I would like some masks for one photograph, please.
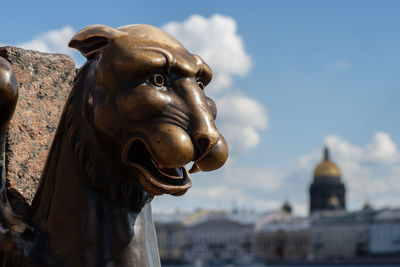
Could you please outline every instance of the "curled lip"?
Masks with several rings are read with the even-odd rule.
[[[144,188],[149,190],[153,194],[160,194],[167,193],[175,195],[183,194],[188,189],[191,187],[191,180],[188,172],[184,166],[176,168],[165,168],[163,167],[155,161],[151,151],[148,147],[144,139],[140,137],[134,137],[125,146],[122,152],[122,159],[125,164],[137,169],[142,173],[144,177],[139,177],[139,180]]]

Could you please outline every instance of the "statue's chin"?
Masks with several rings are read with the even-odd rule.
[[[184,166],[173,168],[165,168],[156,163],[151,156],[143,140],[136,138],[127,145],[124,148],[122,157],[125,164],[134,169],[139,170],[140,174],[138,178],[144,190],[153,195],[169,194],[174,195],[183,195],[191,186],[191,180],[188,172]]]

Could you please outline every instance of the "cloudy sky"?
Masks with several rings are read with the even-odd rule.
[[[329,146],[334,161],[339,165],[347,190],[348,209],[359,209],[365,201],[370,201],[375,207],[400,206],[400,127],[398,118],[400,114],[400,1],[254,1],[250,2],[212,1],[185,2],[181,1],[62,1],[30,1],[24,2],[3,0],[0,33],[0,44],[21,46],[28,49],[69,54],[79,66],[85,59],[65,45],[77,30],[92,24],[103,24],[115,27],[137,23],[151,24],[162,28],[173,35],[192,52],[201,55],[214,71],[213,81],[206,89],[207,94],[215,99],[218,107],[217,125],[227,138],[231,151],[229,162],[217,172],[192,175],[194,185],[185,196],[179,198],[166,196],[160,197],[154,201],[153,209],[157,211],[192,210],[196,208],[229,209],[234,206],[262,211],[278,208],[284,200],[290,200],[297,214],[308,214],[308,189],[313,169],[320,159],[323,145]]]

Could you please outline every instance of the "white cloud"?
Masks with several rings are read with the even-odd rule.
[[[390,164],[399,162],[400,158],[400,155],[396,145],[387,133],[382,132],[378,132],[374,134],[371,142],[363,147],[356,146],[338,136],[330,135],[325,137],[324,142],[330,149],[335,156],[335,159],[343,164],[350,166],[356,163],[359,164],[366,164],[370,163],[379,164]],[[315,163],[321,156],[321,151],[314,150],[314,151],[301,157],[299,161],[299,165],[305,168],[315,165]]]
[[[260,142],[260,137],[258,131],[266,129],[268,126],[268,119],[266,110],[263,106],[253,99],[242,95],[228,95],[228,96],[217,98],[216,102],[218,110],[217,123],[218,127],[226,138],[230,147],[230,151],[233,153],[246,151],[257,146]]]
[[[344,161],[350,161],[362,163],[368,163],[368,162],[380,164],[389,164],[394,163],[399,161],[400,157],[396,145],[387,133],[383,132],[378,132],[374,134],[371,142],[364,147],[359,147],[352,145],[347,141],[343,140],[337,136],[328,136],[325,138],[325,142],[328,146],[332,147],[333,151],[338,153],[339,160]]]
[[[190,51],[199,55],[210,65],[214,73],[213,83],[209,86],[215,91],[224,89],[230,87],[233,82],[233,75],[245,76],[248,72],[251,65],[251,61],[250,57],[246,51],[241,37],[237,33],[237,27],[234,18],[216,14],[207,19],[199,15],[193,15],[183,22],[170,22],[163,26],[164,29],[176,38]]]
[[[249,72],[251,65],[251,59],[245,49],[242,38],[238,35],[236,23],[233,18],[217,14],[207,18],[197,15],[193,15],[183,22],[171,22],[163,26],[163,29],[170,33],[176,38],[190,51],[201,56],[211,67],[213,71],[213,80],[206,90],[209,95],[213,97],[217,105],[218,112],[217,121],[217,125],[227,140],[231,154],[241,153],[257,146],[260,142],[260,131],[267,129],[268,123],[268,119],[266,108],[257,101],[241,93],[233,92],[232,87],[235,76],[245,76]]]
[[[250,166],[240,165],[233,159],[228,159],[223,169],[223,184],[228,184],[246,191],[260,191],[266,194],[269,192],[272,192],[280,187],[285,180],[287,176],[286,171],[281,169],[272,167],[264,166]]]
[[[327,67],[327,69],[330,71],[342,71],[347,69],[351,66],[350,65],[347,61],[341,60],[339,60],[332,64],[328,64]]]
[[[366,147],[366,155],[368,155],[370,161],[375,162],[380,162],[389,164],[395,162],[399,160],[399,154],[397,150],[396,144],[392,141],[389,135],[383,132],[377,132],[373,138],[373,142]]]
[[[51,30],[47,32],[38,35],[34,38],[35,39],[16,45],[25,49],[34,50],[51,53],[62,53],[67,54],[73,57],[76,53],[76,50],[69,48],[68,45],[69,40],[71,39],[75,32],[74,28],[70,26],[64,26],[63,28],[55,30]]]

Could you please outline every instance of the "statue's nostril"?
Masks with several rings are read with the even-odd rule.
[[[203,138],[205,137],[196,139],[197,159],[199,159],[203,157],[213,145],[214,144],[210,144],[210,140],[207,138]]]

